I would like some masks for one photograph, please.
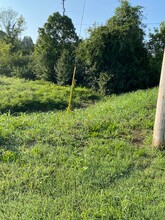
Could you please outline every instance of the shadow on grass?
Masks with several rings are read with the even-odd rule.
[[[55,101],[50,101],[44,102],[46,103],[36,100],[34,101],[28,101],[25,103],[17,104],[13,106],[8,106],[5,108],[1,109],[1,113],[3,113],[10,112],[11,114],[16,113],[25,112],[29,113],[34,112],[44,112],[56,110],[65,110],[67,107],[68,103],[64,101],[59,101],[53,102]]]
[[[22,113],[41,112],[45,112],[57,110],[58,111],[63,111],[67,109],[68,105],[68,101],[62,100],[54,100],[56,101],[51,100],[47,100],[44,102],[43,102],[40,100],[27,100],[26,102],[18,103],[14,104],[16,105],[11,106],[9,102],[8,106],[3,107],[2,106],[0,111],[2,114],[5,113],[9,112],[12,114],[17,113],[15,114],[19,113],[24,112]],[[101,99],[97,96],[91,96],[78,101],[76,100],[72,102],[72,110],[73,110],[77,108],[85,108],[91,105],[95,104],[95,102],[100,100]]]

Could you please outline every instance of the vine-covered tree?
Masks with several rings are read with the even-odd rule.
[[[116,10],[114,16],[107,21],[106,25],[99,27],[95,27],[90,30],[90,37],[81,44],[79,49],[80,53],[80,59],[84,61],[86,71],[85,74],[88,78],[88,84],[98,90],[102,90],[103,89],[105,93],[118,93],[125,92],[133,90],[140,88],[146,88],[148,85],[148,60],[147,51],[145,47],[144,40],[144,27],[142,21],[143,16],[142,11],[142,7],[138,6],[132,7],[129,2],[125,0],[126,1],[121,1],[121,5]],[[104,83],[100,82],[104,79]]]

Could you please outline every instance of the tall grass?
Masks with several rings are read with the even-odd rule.
[[[0,116],[0,141],[1,145],[0,154],[0,218],[3,220],[10,219],[14,220],[19,219],[27,220],[31,219],[36,220],[40,219],[49,220],[55,219],[66,220],[126,219],[145,219],[161,220],[165,218],[165,178],[164,171],[165,167],[164,152],[151,148],[152,132],[155,112],[157,93],[157,88],[145,91],[140,91],[124,95],[105,98],[100,102],[85,109],[77,109],[70,113],[53,111],[49,112],[34,112],[29,114],[23,113],[16,115],[5,113]]]

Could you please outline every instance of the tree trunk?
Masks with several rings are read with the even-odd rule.
[[[159,88],[158,98],[157,102],[157,106],[155,120],[154,128],[153,139],[153,146],[157,147],[164,146],[165,146],[165,51],[164,49],[164,53],[162,65],[161,74]]]

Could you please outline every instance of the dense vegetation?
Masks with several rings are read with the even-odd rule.
[[[94,105],[89,106],[87,109],[77,110],[69,114],[65,111],[37,112],[29,113],[11,114],[7,112],[0,115],[0,205],[0,219],[4,220],[9,219],[15,220],[20,219],[41,219],[45,220],[60,219],[127,219],[154,219],[162,220],[165,216],[165,211],[164,206],[165,200],[164,151],[151,148],[153,123],[155,111],[157,93],[157,89],[150,89],[152,90],[140,91],[123,95],[106,98]],[[37,82],[34,88],[34,83],[20,81],[22,86],[32,88],[35,95],[35,88],[40,88],[38,92],[45,86],[45,92],[48,88],[48,85]],[[10,88],[15,87],[15,94],[20,94],[20,84],[17,88],[10,83]],[[8,94],[7,79],[1,79],[1,86],[6,83],[6,92]],[[24,95],[24,102],[29,103],[29,97]],[[66,92],[64,88],[62,98],[65,101]],[[52,95],[49,94],[50,98],[54,96],[54,89],[52,89]],[[16,83],[20,83],[19,79]],[[3,92],[5,95],[5,87]],[[43,105],[45,109],[45,103]]]
[[[21,41],[20,35],[25,28],[25,23],[24,19],[11,9],[0,11],[0,43],[0,75],[15,76],[28,79],[40,79],[47,80],[60,85],[70,85],[74,66],[76,62],[77,69],[76,74],[76,81],[77,85],[85,86],[93,89],[103,94],[121,93],[140,89],[144,89],[158,85],[163,52],[165,44],[165,22],[160,23],[160,29],[156,29],[145,39],[145,28],[143,16],[143,8],[140,6],[133,6],[126,0],[120,2],[120,6],[116,8],[114,16],[110,18],[103,26],[95,26],[89,29],[89,37],[83,40],[78,37],[71,19],[65,15],[61,15],[57,12],[49,16],[43,27],[39,27],[37,43],[33,44],[31,37],[24,37]]]

